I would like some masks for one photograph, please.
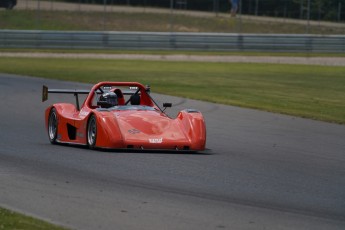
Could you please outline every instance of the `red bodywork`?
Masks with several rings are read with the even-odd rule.
[[[96,118],[97,125],[96,142],[95,147],[111,149],[138,149],[178,150],[201,151],[205,149],[206,137],[206,131],[204,119],[201,113],[195,110],[184,110],[180,111],[175,119],[168,117],[154,102],[148,92],[146,87],[139,83],[133,82],[101,82],[93,86],[93,87],[79,110],[75,105],[67,103],[60,103],[54,104],[47,108],[45,112],[45,123],[48,131],[49,114],[54,107],[57,114],[57,137],[56,141],[60,143],[69,143],[87,145],[87,139],[88,121],[92,113]],[[119,105],[110,109],[101,109],[92,103],[97,95],[96,91],[104,86],[108,87],[111,86],[113,91],[121,95],[118,99]],[[125,100],[121,96],[122,93],[115,87],[128,87],[136,88],[140,94],[140,106],[125,105]]]

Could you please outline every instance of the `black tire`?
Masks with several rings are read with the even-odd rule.
[[[56,144],[58,129],[58,119],[57,115],[56,110],[55,108],[52,108],[49,114],[48,123],[48,134],[49,140],[52,144]]]
[[[92,114],[89,119],[88,121],[87,130],[87,143],[90,149],[94,149],[96,145],[97,135],[97,121],[96,116]]]

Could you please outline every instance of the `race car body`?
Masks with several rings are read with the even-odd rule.
[[[68,93],[76,95],[76,105],[68,103],[60,103],[54,104],[48,107],[45,112],[45,122],[49,139],[51,143],[68,143],[86,145],[92,148],[121,149],[156,150],[170,150],[201,151],[205,149],[206,137],[206,129],[204,119],[202,115],[199,111],[192,109],[188,109],[180,111],[175,119],[171,118],[156,104],[150,94],[150,89],[139,83],[133,82],[101,82],[93,86],[90,91],[84,90],[67,90],[49,89],[43,86],[43,102],[47,99],[49,93]],[[87,94],[85,101],[79,109],[78,94]],[[164,103],[163,107],[170,107],[171,103]]]

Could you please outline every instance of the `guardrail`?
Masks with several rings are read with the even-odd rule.
[[[279,34],[241,34],[219,33],[178,33],[156,32],[87,32],[65,31],[37,31],[15,30],[0,30],[0,48],[35,48],[80,49],[107,49],[164,50],[187,50],[210,51],[249,51],[272,52],[322,52],[345,53],[345,35],[330,35],[326,36],[320,35],[301,35]]]

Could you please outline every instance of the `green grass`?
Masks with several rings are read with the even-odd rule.
[[[6,209],[0,208],[0,230],[22,230],[20,229],[27,230],[65,230],[65,228],[59,227],[53,225],[40,220],[13,212]]]
[[[138,54],[161,55],[187,55],[210,56],[268,56],[291,57],[345,57],[345,53],[318,53],[302,52],[298,53],[278,52],[255,52],[243,51],[239,52],[231,51],[197,51],[175,50],[120,50],[106,50],[102,49],[98,50],[92,49],[93,50],[81,49],[44,49],[36,48],[38,49],[12,48],[0,48],[0,52],[23,53],[64,53],[90,54],[88,53],[97,54]]]
[[[36,10],[16,10],[12,11],[0,11],[0,29],[39,30],[89,30],[97,31],[101,30],[118,31],[152,31],[169,32],[173,31],[178,32],[207,32],[246,33],[281,33],[286,34],[296,33],[298,34],[306,32],[306,25],[289,23],[275,22],[264,22],[256,20],[245,19],[241,19],[241,24],[237,18],[213,17],[196,17],[185,15],[174,14],[173,17],[169,14],[159,13],[136,13],[114,12],[86,12],[40,11],[38,14]],[[318,25],[316,26],[310,26],[309,33],[314,34],[345,34],[345,29]]]
[[[105,80],[114,81],[138,81],[144,84],[150,84],[153,91],[166,94],[231,105],[246,107],[326,121],[345,124],[345,67],[337,67],[297,65],[269,64],[209,63],[185,62],[165,62],[134,60],[99,60],[77,59],[38,59],[16,58],[0,58],[0,72],[26,75],[72,81],[94,83]]]

